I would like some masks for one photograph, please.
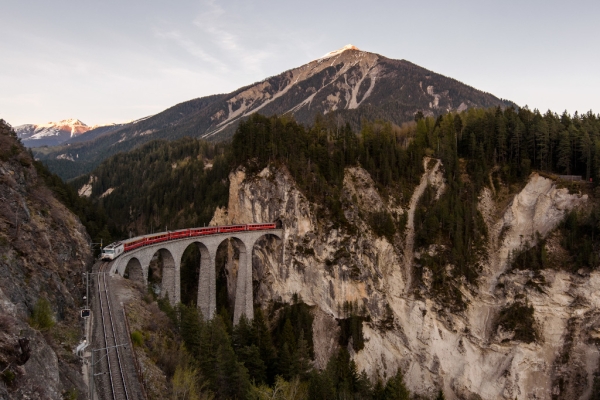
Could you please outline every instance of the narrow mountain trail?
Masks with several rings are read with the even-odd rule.
[[[414,237],[415,235],[414,220],[415,211],[420,199],[424,192],[428,184],[434,182],[433,178],[438,172],[441,165],[441,160],[436,160],[436,164],[430,169],[428,169],[431,158],[425,157],[423,161],[425,171],[422,176],[419,184],[416,188],[411,198],[409,205],[406,229],[406,233],[404,253],[405,264],[407,273],[406,280],[407,283],[406,288],[411,288],[412,272],[412,267],[414,256]],[[438,191],[435,198],[439,198],[443,189],[443,184],[438,184]]]

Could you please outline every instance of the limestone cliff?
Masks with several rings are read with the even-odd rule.
[[[415,258],[413,217],[420,197],[427,185],[433,186],[437,199],[445,188],[440,161],[424,159],[425,173],[407,205],[403,206],[392,197],[382,198],[368,172],[360,168],[350,168],[345,171],[343,200],[345,217],[357,229],[353,232],[335,226],[334,222],[316,218],[314,205],[307,200],[284,169],[270,167],[251,177],[241,168],[230,174],[230,194],[228,208],[217,210],[212,223],[245,223],[281,220],[285,226],[284,259],[281,263],[279,253],[261,245],[254,248],[254,277],[256,300],[264,305],[271,301],[289,301],[295,292],[307,303],[315,306],[314,338],[317,367],[322,367],[337,344],[335,319],[342,317],[343,302],[357,302],[371,318],[363,326],[366,347],[358,352],[350,351],[359,368],[372,376],[389,376],[402,367],[408,387],[414,392],[430,396],[442,387],[448,399],[513,399],[590,398],[600,356],[597,345],[600,334],[600,271],[572,274],[556,269],[541,271],[545,281],[543,289],[526,284],[532,279],[532,271],[510,271],[508,259],[512,252],[552,233],[568,211],[586,205],[588,196],[569,193],[567,189],[559,189],[555,182],[534,173],[523,189],[502,205],[488,188],[481,193],[478,207],[488,228],[487,253],[477,286],[463,291],[469,305],[462,313],[442,312],[445,306],[426,295],[418,297],[411,285],[411,272]],[[493,320],[500,310],[521,295],[535,308],[534,317],[541,339],[528,344],[494,331]],[[368,214],[385,209],[397,221],[406,220],[405,231],[390,238],[376,236],[368,222]],[[277,240],[266,238],[274,246]]]
[[[38,175],[31,156],[19,143],[11,130],[0,120],[0,376],[0,399],[61,399],[65,397],[86,398],[86,388],[81,375],[81,364],[74,351],[82,336],[79,313],[85,291],[82,274],[92,257],[89,245],[89,238],[79,219],[57,200]],[[50,305],[49,315],[56,324],[51,328],[39,330],[32,327],[28,321],[40,299],[45,299]]]

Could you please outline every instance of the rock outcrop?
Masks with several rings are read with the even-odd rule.
[[[354,303],[363,308],[371,320],[363,324],[365,347],[357,352],[349,349],[359,368],[371,376],[392,376],[399,367],[404,371],[406,384],[415,393],[432,396],[442,387],[448,399],[515,399],[590,398],[600,356],[597,345],[600,334],[600,271],[574,275],[560,270],[544,270],[545,286],[542,290],[525,284],[531,277],[530,271],[508,271],[508,255],[528,242],[532,244],[552,233],[568,211],[586,204],[588,198],[557,188],[555,181],[534,174],[504,210],[499,210],[491,191],[485,188],[480,197],[479,209],[488,227],[487,257],[477,287],[463,291],[469,303],[467,311],[457,314],[438,311],[444,308],[432,298],[416,296],[410,281],[414,253],[412,215],[426,184],[435,187],[438,197],[445,190],[440,161],[425,159],[425,175],[406,208],[392,198],[382,198],[367,171],[360,168],[347,168],[344,179],[343,207],[346,218],[357,230],[350,232],[315,214],[315,205],[310,203],[284,169],[270,167],[251,177],[241,168],[230,175],[230,193],[228,209],[218,209],[212,223],[249,223],[281,220],[285,227],[283,264],[277,252],[255,247],[254,255],[255,300],[264,305],[271,301],[289,301],[295,292],[307,303],[315,306],[314,338],[317,367],[323,367],[336,345],[331,339],[345,303]],[[493,320],[502,308],[513,301],[518,294],[525,296],[533,307],[540,340],[528,344],[497,335],[493,330]],[[391,239],[376,236],[368,222],[369,213],[384,210],[398,220],[406,217],[406,229]],[[275,247],[277,239],[265,238]]]
[[[77,217],[57,200],[38,175],[31,156],[17,141],[10,129],[0,121],[0,376],[0,399],[61,399],[67,395],[82,399],[86,398],[86,387],[82,379],[80,359],[74,353],[74,347],[80,342],[82,335],[79,313],[85,291],[82,274],[92,257],[87,233]],[[48,316],[55,322],[52,328],[39,330],[32,327],[28,321],[37,305],[41,304],[41,298],[49,305]]]

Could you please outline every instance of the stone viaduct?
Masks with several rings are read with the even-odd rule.
[[[119,273],[122,277],[128,268],[130,275],[143,275],[144,284],[148,284],[148,271],[151,260],[158,253],[163,259],[163,273],[161,294],[168,293],[170,302],[174,305],[180,302],[181,298],[180,281],[180,269],[183,252],[191,245],[197,245],[201,256],[197,303],[206,319],[212,318],[216,310],[216,273],[215,258],[219,245],[228,239],[233,239],[239,246],[239,263],[237,275],[234,309],[234,323],[235,325],[243,314],[249,319],[253,319],[252,256],[253,247],[260,238],[266,235],[272,235],[283,241],[283,229],[273,229],[256,231],[243,231],[228,233],[219,233],[210,235],[182,238],[149,245],[129,251],[113,261],[110,269],[110,273]],[[282,262],[284,245],[282,245]]]

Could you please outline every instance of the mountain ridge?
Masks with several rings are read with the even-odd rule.
[[[393,60],[375,53],[366,52],[349,45],[303,65],[240,88],[230,93],[207,96],[180,103],[135,124],[129,123],[85,143],[73,143],[68,147],[62,147],[38,150],[35,155],[42,160],[55,172],[68,179],[89,171],[108,156],[131,149],[140,144],[155,139],[174,139],[186,136],[202,138],[213,141],[226,140],[233,135],[238,122],[257,112],[268,115],[288,115],[304,125],[312,124],[316,115],[335,114],[351,114],[360,109],[361,118],[371,119],[382,118],[396,124],[413,120],[416,113],[420,111],[426,116],[437,116],[450,111],[460,111],[475,107],[506,107],[514,104],[473,88],[456,80],[431,71],[405,60]],[[73,166],[63,160],[77,160]]]
[[[97,127],[90,127],[78,119],[72,118],[54,122],[49,122],[42,124],[26,124],[13,127],[18,137],[26,147],[52,146],[60,144],[74,137],[81,135],[90,130]]]

